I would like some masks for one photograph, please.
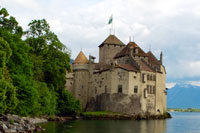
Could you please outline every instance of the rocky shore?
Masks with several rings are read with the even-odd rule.
[[[46,122],[48,121],[47,119],[39,118],[22,117],[21,117],[17,115],[14,115],[9,114],[5,115],[0,115],[0,133],[28,133],[26,132],[31,133],[34,131],[41,131],[46,129],[42,129],[39,125],[34,125],[38,123]]]
[[[146,115],[140,116],[142,115],[129,116],[131,115],[116,114],[110,113],[112,114],[107,113],[109,114],[99,115],[86,115],[82,114],[81,116],[67,117],[56,117],[58,116],[52,117],[45,117],[41,118],[35,117],[36,118],[26,117],[21,117],[17,115],[13,115],[9,114],[5,115],[0,115],[0,133],[31,133],[35,131],[39,131],[46,130],[41,127],[42,126],[37,125],[37,123],[41,123],[51,121],[64,122],[70,120],[81,119],[94,120],[141,120],[158,119],[162,119],[171,118],[171,115],[168,113],[163,114],[165,115]]]

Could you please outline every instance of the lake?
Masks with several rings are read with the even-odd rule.
[[[194,112],[173,112],[169,113],[171,114],[173,118],[172,119],[162,120],[139,120],[141,121],[133,120],[77,120],[65,122],[64,123],[58,122],[51,122],[40,124],[40,125],[47,130],[41,132],[44,133],[200,133],[200,113]]]

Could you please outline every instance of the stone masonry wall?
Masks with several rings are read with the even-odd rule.
[[[110,60],[112,60],[116,54],[120,52],[120,51],[125,47],[121,45],[117,45],[111,44],[113,45],[104,44],[103,46],[99,48],[99,52],[100,50],[99,55],[99,63],[103,63],[110,64]]]

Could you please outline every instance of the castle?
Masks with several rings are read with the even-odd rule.
[[[162,62],[162,51],[159,60],[155,57],[151,51],[146,53],[134,42],[130,42],[126,45],[122,42],[114,35],[109,35],[99,46],[99,63],[95,63],[95,57],[90,55],[88,59],[81,50],[72,65],[72,72],[66,74],[66,87],[68,91],[72,92],[76,99],[78,99],[81,101],[82,107],[85,111],[110,111],[123,113],[132,115],[143,114],[147,113],[153,115],[162,114],[166,112],[166,88],[165,84],[166,76],[166,72]]]

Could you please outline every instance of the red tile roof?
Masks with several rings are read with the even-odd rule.
[[[74,64],[88,64],[89,62],[87,58],[83,52],[81,50],[80,52],[73,63]]]
[[[116,54],[114,58],[118,58],[128,55],[130,55],[130,50],[131,46],[133,50],[132,54],[133,52],[133,56],[137,56],[135,55],[140,56],[147,56],[147,54],[134,42],[129,42],[123,50],[117,54]],[[138,49],[138,54],[135,53],[135,49]]]
[[[137,72],[140,70],[136,70],[138,69],[134,66],[129,64],[117,64],[116,67],[119,68],[126,69],[124,70]]]
[[[153,65],[161,65],[160,61],[158,61],[156,57],[155,57],[151,51],[150,50],[147,54],[149,58],[149,63]]]

